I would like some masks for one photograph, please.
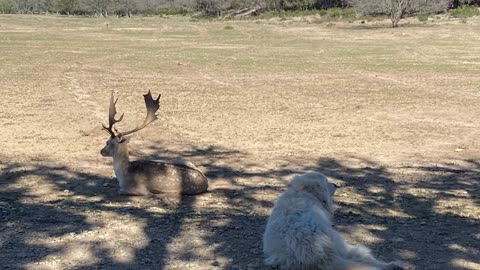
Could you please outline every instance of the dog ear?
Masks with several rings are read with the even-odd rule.
[[[330,196],[330,192],[327,187],[327,189],[320,183],[315,183],[309,187],[309,192],[311,192],[313,194],[327,206],[328,200]]]
[[[336,193],[335,192],[338,187],[337,185],[332,183],[328,183],[328,189],[330,196],[332,196]]]

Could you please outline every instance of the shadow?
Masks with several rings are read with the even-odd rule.
[[[173,160],[190,161],[203,170],[204,174],[208,177],[210,181],[214,181],[221,179],[228,181],[235,186],[240,186],[235,182],[235,178],[249,178],[260,177],[277,179],[278,178],[292,175],[301,171],[287,166],[273,169],[267,169],[261,168],[260,164],[250,161],[252,157],[239,151],[216,146],[210,146],[206,148],[189,147],[188,149],[173,150],[160,146],[164,143],[157,143],[146,147],[145,151],[149,153],[148,158],[137,150],[133,150],[131,154],[144,158],[172,161]],[[255,171],[248,170],[250,168],[260,168]]]
[[[58,171],[63,170],[65,167],[54,167],[50,168],[31,166],[27,168],[22,164],[14,163],[16,164],[2,164],[2,173],[0,177],[0,208],[1,212],[0,219],[1,244],[0,261],[2,261],[3,267],[18,268],[34,262],[39,259],[60,251],[61,248],[38,244],[30,240],[35,235],[42,237],[55,237],[63,235],[79,233],[86,230],[90,230],[92,226],[86,222],[85,216],[76,213],[68,207],[61,207],[61,205],[67,205],[61,200],[45,203],[35,203],[35,195],[30,195],[25,185],[20,182],[33,175],[39,178],[44,177],[52,179],[58,178],[58,175],[47,170]]]
[[[383,259],[401,259],[410,263],[410,269],[474,269],[480,265],[478,239],[480,231],[478,211],[478,202],[480,191],[480,163],[472,160],[460,161],[463,166],[444,164],[433,166],[407,166],[393,172],[382,166],[371,161],[358,158],[354,163],[361,166],[345,166],[341,161],[333,159],[320,159],[316,166],[307,169],[320,171],[332,178],[340,180],[347,192],[341,195],[348,197],[358,193],[362,201],[337,198],[336,224],[341,224],[340,229],[348,234],[354,234],[349,228],[357,224],[372,228],[370,232],[380,241],[371,247],[375,254],[380,254]]]
[[[93,174],[77,172],[65,166],[28,165],[15,163],[17,164],[2,164],[0,179],[1,241],[0,259],[4,267],[15,269],[43,266],[52,268],[85,269],[99,268],[118,269],[141,269],[149,268],[162,269],[166,261],[168,242],[178,234],[183,222],[181,212],[191,211],[191,206],[195,199],[191,197],[182,198],[178,209],[160,199],[154,201],[153,205],[169,209],[171,213],[156,215],[142,208],[132,205],[132,198],[117,195],[116,183],[108,179]],[[108,231],[105,225],[114,224],[109,221],[103,223],[102,216],[105,212],[132,218],[145,220],[145,230],[138,233],[146,236],[144,248],[133,247],[133,259],[124,261],[119,257],[112,256],[112,251],[119,246],[108,246],[95,238]],[[75,250],[79,247],[90,249],[91,255],[79,259],[92,259],[94,263],[85,262],[84,265],[75,265],[68,261],[81,255],[74,252],[86,253],[86,250]],[[105,236],[102,242],[115,241],[124,237],[122,231]],[[129,242],[136,239],[125,239],[123,247],[128,247]],[[139,201],[150,202],[152,198],[143,198]],[[54,184],[49,188],[42,188],[42,185]],[[100,235],[92,233],[101,228]],[[32,184],[25,181],[39,181]],[[60,246],[54,242],[61,242]]]
[[[401,29],[410,28],[422,28],[424,29],[437,28],[441,26],[433,23],[422,22],[418,21],[419,22],[403,22],[401,19],[399,26],[396,28],[392,28],[391,22],[388,18],[384,18],[384,20],[377,20],[372,22],[371,20],[365,19],[362,21],[367,21],[367,23],[353,23],[348,25],[336,26],[340,29],[351,30],[363,31],[361,30],[391,30],[392,32],[397,31],[401,31]]]
[[[169,149],[152,146],[144,150],[156,159],[167,160],[175,158],[193,161],[211,179],[211,186],[208,193],[195,196],[185,196],[176,202],[160,196],[144,197],[126,197],[117,195],[117,184],[109,178],[90,172],[84,172],[65,166],[12,163],[0,163],[0,245],[1,249],[0,258],[4,267],[18,269],[26,268],[111,269],[263,269],[262,236],[270,210],[280,193],[285,190],[285,182],[295,174],[310,170],[321,171],[341,186],[335,198],[336,204],[335,224],[352,242],[361,243],[367,234],[372,240],[366,244],[381,258],[386,260],[401,259],[408,262],[412,269],[472,269],[480,263],[477,246],[479,231],[478,211],[480,164],[474,160],[461,161],[462,166],[449,164],[433,166],[407,166],[392,171],[373,161],[353,157],[348,160],[321,158],[312,167],[301,160],[271,169],[252,162],[253,157],[239,151],[212,146],[207,148]],[[468,212],[468,206],[475,211]]]
[[[210,266],[214,269],[228,269],[237,263],[237,258],[251,257],[254,262],[261,263],[261,233],[266,220],[266,215],[257,215],[251,211],[259,205],[270,209],[274,204],[270,201],[257,199],[254,195],[258,190],[279,189],[268,185],[258,187],[236,183],[235,178],[259,176],[268,174],[243,173],[240,169],[218,164],[234,155],[244,155],[237,151],[225,151],[219,148],[210,147],[206,149],[192,149],[180,153],[156,148],[164,155],[156,154],[154,158],[169,159],[168,153],[182,159],[194,158],[204,160],[203,166],[212,183],[221,178],[230,182],[232,188],[215,188],[208,193],[195,196],[184,196],[177,200],[159,196],[143,197],[126,197],[117,195],[117,184],[109,178],[63,166],[28,163],[0,163],[0,193],[1,227],[0,258],[7,268],[17,269],[34,267],[80,269],[102,268],[109,269],[145,269],[186,268],[194,269],[197,261]],[[250,227],[248,234],[243,233],[244,227]],[[209,203],[214,207],[198,207]],[[239,247],[247,252],[236,252]]]

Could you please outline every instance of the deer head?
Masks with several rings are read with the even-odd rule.
[[[102,156],[113,156],[116,148],[120,144],[129,142],[129,138],[127,136],[144,128],[151,123],[157,119],[157,111],[160,107],[160,101],[161,94],[154,100],[149,90],[144,96],[147,112],[146,118],[142,124],[131,130],[125,132],[121,132],[114,128],[115,124],[123,120],[124,113],[117,120],[115,117],[116,113],[116,105],[118,98],[114,100],[113,91],[112,92],[110,101],[109,112],[109,126],[107,127],[102,124],[104,130],[108,132],[110,136],[109,140],[107,140],[106,145],[100,152]]]

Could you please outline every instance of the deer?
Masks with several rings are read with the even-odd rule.
[[[114,100],[114,95],[112,90],[109,108],[108,127],[102,124],[103,128],[110,136],[100,153],[103,157],[112,157],[114,172],[119,184],[120,189],[119,194],[130,196],[144,196],[163,193],[177,195],[193,195],[206,192],[208,188],[208,179],[196,166],[189,162],[178,160],[169,161],[151,160],[138,160],[130,161],[128,148],[128,144],[131,138],[130,134],[140,131],[158,118],[157,112],[160,107],[160,100],[161,94],[154,100],[149,90],[144,96],[147,113],[144,122],[133,129],[125,132],[120,132],[113,126],[122,121],[124,114],[117,118],[116,104],[119,98]]]

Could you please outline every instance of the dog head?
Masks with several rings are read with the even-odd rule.
[[[327,176],[317,172],[307,172],[307,173],[295,176],[292,180],[288,185],[288,189],[298,191],[303,191],[308,192],[315,196],[323,205],[330,213],[333,213],[333,202],[332,197],[334,194],[336,189],[336,185],[328,182]]]

